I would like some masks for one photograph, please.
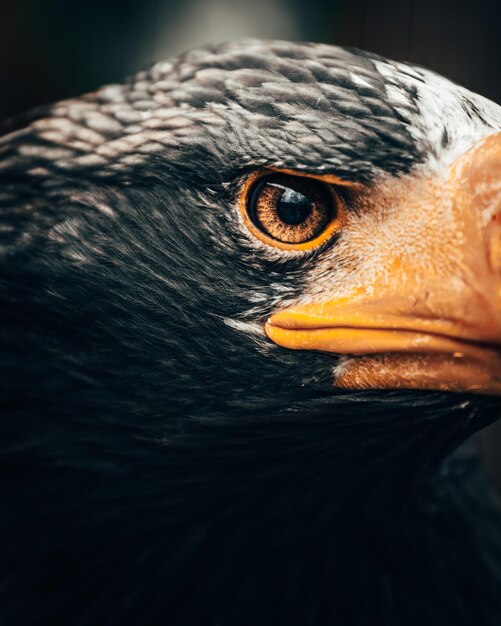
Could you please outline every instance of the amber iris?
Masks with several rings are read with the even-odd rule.
[[[331,223],[335,215],[336,210],[334,197],[327,184],[315,179],[284,174],[271,174],[258,180],[251,189],[248,196],[247,210],[251,221],[261,232],[275,240],[287,244],[300,244],[311,241],[319,237]]]

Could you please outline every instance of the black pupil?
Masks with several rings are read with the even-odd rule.
[[[292,189],[285,189],[278,203],[277,210],[278,215],[282,221],[289,225],[294,226],[301,224],[308,218],[312,210],[312,201],[302,194]]]

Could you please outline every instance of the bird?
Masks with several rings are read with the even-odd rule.
[[[1,408],[0,622],[7,626],[74,625],[264,626],[268,624],[370,626],[499,625],[501,617],[501,519],[498,502],[470,437],[500,416],[501,372],[501,107],[426,69],[354,49],[320,44],[252,39],[197,48],[89,94],[42,107],[5,126],[0,141],[1,289]]]

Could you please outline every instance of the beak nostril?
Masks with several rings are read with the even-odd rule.
[[[492,269],[497,272],[501,272],[501,228],[497,228],[493,234],[491,239],[490,252],[490,261]],[[500,222],[499,218],[497,221]]]

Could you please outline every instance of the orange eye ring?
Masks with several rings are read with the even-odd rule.
[[[251,176],[245,183],[239,196],[239,206],[244,224],[253,235],[263,243],[283,250],[294,251],[301,251],[314,249],[330,239],[341,227],[344,222],[345,208],[341,199],[332,186],[332,177],[328,176],[324,177],[312,175],[299,174],[295,172],[270,169],[258,172]],[[296,191],[315,206],[313,198],[325,198],[327,206],[319,205],[322,215],[318,217],[318,209],[316,219],[326,221],[324,226],[320,221],[317,226],[320,232],[312,231],[312,236],[307,238],[303,241],[283,241],[266,231],[266,224],[260,223],[255,214],[255,204],[256,200],[253,196],[264,188],[279,186],[285,190]],[[308,187],[312,189],[310,193],[301,193]],[[265,213],[271,212],[265,201]],[[287,225],[282,226],[282,231],[287,231]],[[293,238],[299,238],[298,234],[293,234]],[[274,200],[268,198],[268,204]],[[265,221],[270,221],[269,214]],[[289,227],[289,233],[294,231]]]

